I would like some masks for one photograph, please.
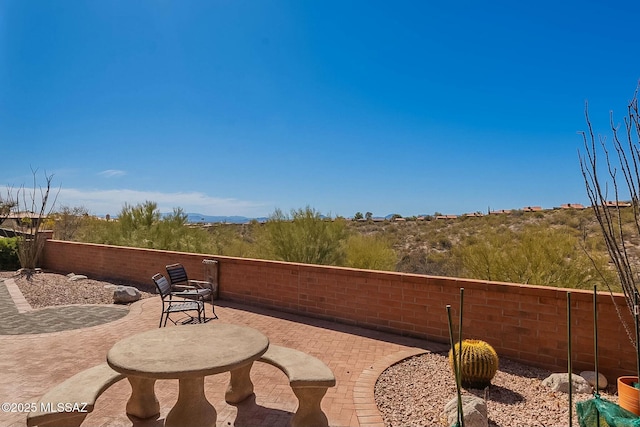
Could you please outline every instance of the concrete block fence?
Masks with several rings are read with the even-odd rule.
[[[221,299],[305,315],[392,333],[449,343],[446,304],[452,305],[456,333],[460,288],[464,288],[464,338],[482,339],[490,343],[501,356],[560,372],[566,372],[567,363],[567,289],[389,272],[385,272],[198,254],[48,240],[45,246],[42,268],[65,274],[71,272],[97,278],[151,285],[151,275],[163,271],[166,264],[181,262],[192,279],[202,279],[204,275],[203,259],[219,260],[219,290]],[[603,292],[598,298],[599,368],[612,382],[619,375],[633,375],[636,368],[635,351],[625,330],[618,319],[613,300],[631,321],[622,295],[611,296]],[[571,290],[573,368],[576,372],[594,369],[593,300],[591,291]]]

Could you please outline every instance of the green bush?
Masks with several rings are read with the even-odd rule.
[[[50,215],[50,219],[53,223],[52,227],[45,227],[48,228],[52,228],[54,232],[54,239],[61,240],[71,241],[76,238],[76,234],[89,217],[87,208],[81,206],[77,207],[62,206],[56,213]]]
[[[76,234],[78,240],[83,242],[176,251],[199,253],[211,253],[214,246],[210,237],[204,229],[187,227],[187,215],[179,208],[175,208],[172,213],[162,217],[154,202],[146,202],[135,206],[127,205],[126,203],[116,220],[105,221],[96,218],[86,219]]]
[[[325,218],[317,211],[308,206],[304,209],[291,210],[291,215],[285,215],[279,208],[271,215],[265,226],[259,242],[261,246],[261,254],[263,258],[292,262],[328,265],[342,265],[344,261],[343,241],[346,237],[346,228],[345,221],[341,219],[332,220]]]
[[[389,243],[384,239],[378,236],[374,235],[367,236],[363,235],[353,235],[346,241],[346,266],[356,268],[375,270],[394,271],[397,260],[397,255]]]
[[[463,268],[463,275],[470,278],[497,281],[572,288],[590,289],[594,284],[602,282],[602,274],[611,278],[611,272],[604,257],[596,255],[588,256],[575,232],[566,227],[552,228],[540,225],[528,225],[518,232],[504,226],[496,228],[486,229],[470,238],[454,252],[460,257]]]
[[[16,270],[20,268],[20,263],[17,250],[17,238],[0,238],[0,270],[9,271]]]

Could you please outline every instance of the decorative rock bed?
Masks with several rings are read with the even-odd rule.
[[[381,412],[386,426],[420,427],[425,426],[447,426],[443,413],[446,403],[457,396],[455,383],[445,354],[428,353],[407,359],[390,367],[379,377],[375,389],[375,398],[378,408]],[[550,371],[520,364],[501,357],[500,367],[490,386],[485,390],[464,390],[463,395],[474,395],[484,399],[487,405],[488,425],[495,427],[527,426],[532,427],[566,426],[568,422],[568,395],[542,385],[542,381],[550,375]],[[600,393],[602,397],[617,403],[617,397],[611,393],[616,389],[610,388]],[[592,394],[573,394],[573,403],[590,399]],[[578,426],[577,416],[574,408],[573,425]]]

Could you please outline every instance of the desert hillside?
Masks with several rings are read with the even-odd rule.
[[[533,212],[526,212],[521,210],[478,216],[463,216],[452,218],[443,216],[424,219],[407,218],[397,221],[350,221],[349,226],[353,231],[364,234],[376,234],[385,237],[393,246],[398,257],[396,270],[402,272],[447,276],[472,277],[463,264],[461,257],[470,255],[470,244],[477,248],[484,245],[485,249],[480,256],[489,258],[496,254],[505,255],[515,250],[511,245],[513,240],[523,239],[522,246],[530,239],[532,249],[524,255],[532,259],[539,255],[536,246],[549,247],[567,239],[567,244],[573,247],[575,252],[566,256],[572,258],[571,265],[575,265],[582,256],[587,254],[592,258],[602,261],[610,274],[613,270],[609,264],[599,226],[591,209],[551,209]],[[622,215],[631,240],[627,241],[630,257],[640,261],[640,241],[629,210]],[[590,268],[586,263],[584,269]],[[608,274],[610,280],[616,281]]]

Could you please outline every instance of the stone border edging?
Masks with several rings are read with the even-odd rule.
[[[19,313],[23,313],[31,311],[33,309],[20,290],[13,278],[5,278],[3,282],[17,309]]]
[[[360,427],[385,427],[384,421],[375,401],[375,397],[374,393],[377,380],[384,371],[391,366],[411,357],[422,354],[429,353],[429,351],[418,348],[407,350],[402,350],[384,357],[376,361],[370,368],[363,370],[354,386],[353,398],[356,414]]]

